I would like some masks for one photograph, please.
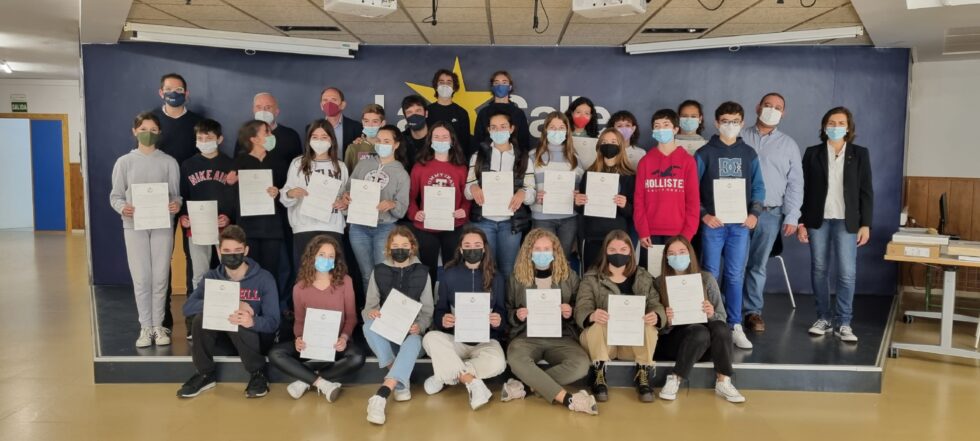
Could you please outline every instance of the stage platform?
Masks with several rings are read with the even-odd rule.
[[[892,296],[860,295],[854,299],[855,316],[852,325],[860,341],[856,344],[843,343],[833,336],[811,337],[806,331],[815,319],[812,297],[797,295],[797,309],[792,308],[786,294],[767,294],[765,315],[767,330],[761,334],[748,333],[755,347],[750,350],[734,349],[735,384],[741,389],[880,393],[885,358],[897,309],[897,299]],[[174,296],[175,328],[171,346],[138,349],[133,345],[139,331],[132,288],[128,286],[96,286],[92,288],[95,383],[182,383],[194,373],[181,311],[183,296]],[[247,375],[230,346],[219,348],[218,379],[225,382],[247,382]],[[631,386],[633,372],[631,362],[612,362],[606,376],[611,386]],[[380,383],[383,373],[372,356],[366,365],[353,377],[344,379],[343,383]],[[711,362],[697,363],[690,379],[691,388],[713,387],[714,375]],[[421,384],[432,372],[430,360],[423,358],[418,363],[412,377],[413,384]],[[654,384],[658,387],[662,385],[673,363],[667,360],[658,360]],[[269,376],[273,382],[291,381],[271,366]],[[507,372],[493,382],[502,381]]]

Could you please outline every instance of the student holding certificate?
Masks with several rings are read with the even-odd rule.
[[[429,268],[431,280],[436,280],[439,255],[447,263],[453,256],[459,238],[456,230],[466,224],[469,214],[470,202],[464,195],[467,171],[466,160],[451,125],[441,121],[433,124],[429,131],[429,135],[418,153],[417,162],[410,174],[410,184],[408,216],[412,221],[419,242],[421,262]],[[440,204],[430,207],[426,207],[426,199]],[[434,193],[441,188],[440,195],[445,191],[445,197],[437,198]]]
[[[513,275],[509,281],[506,304],[510,342],[507,351],[508,364],[516,379],[510,379],[504,384],[501,394],[503,402],[523,398],[533,390],[550,402],[560,404],[571,411],[599,415],[595,397],[584,390],[572,394],[563,387],[579,380],[588,373],[589,358],[577,339],[578,330],[572,319],[573,307],[580,280],[569,266],[557,236],[545,230],[533,229],[528,235],[519,251]],[[537,334],[536,323],[528,320],[530,316],[555,315],[560,324],[555,338],[529,337],[528,334]],[[560,297],[560,306],[556,300],[554,310],[530,311],[529,291],[543,296],[545,290],[558,290]],[[549,366],[547,370],[541,368],[537,363],[542,360],[548,360]]]
[[[339,379],[360,369],[364,364],[365,358],[356,344],[351,341],[357,318],[352,278],[347,274],[347,266],[340,243],[332,236],[324,234],[314,237],[304,250],[293,294],[296,318],[293,327],[295,340],[281,341],[270,350],[269,359],[272,365],[287,375],[297,380],[287,386],[287,392],[295,399],[299,399],[312,387],[324,396],[328,402],[334,402],[339,394],[341,386]],[[335,341],[328,342],[336,352],[335,361],[303,360],[301,354],[309,344],[322,344],[304,339],[304,331],[308,308],[341,312],[340,332]]]
[[[134,185],[166,183],[169,202],[164,208],[161,204],[159,211],[166,209],[168,217],[177,213],[181,205],[179,193],[179,166],[174,158],[156,148],[156,144],[160,137],[160,123],[157,117],[150,113],[140,113],[134,120],[132,133],[138,142],[137,148],[120,157],[114,165],[111,179],[110,206],[121,215],[128,264],[132,280],[141,330],[136,341],[136,347],[148,347],[155,341],[157,345],[170,345],[170,338],[163,325],[174,234],[168,223],[166,228],[141,229],[135,220],[135,201],[132,193]]]
[[[576,207],[579,214],[579,251],[582,261],[582,273],[594,267],[603,251],[603,243],[608,232],[615,230],[628,231],[633,218],[634,208],[633,198],[635,182],[635,174],[626,153],[627,141],[618,129],[607,128],[601,133],[596,149],[597,157],[602,159],[594,162],[587,172],[609,173],[618,174],[618,191],[612,202],[616,205],[616,217],[608,218],[585,215],[584,205],[590,201],[587,194],[588,173],[581,180],[575,198]]]
[[[496,271],[492,256],[489,252],[485,233],[477,227],[467,226],[462,232],[452,259],[446,265],[439,284],[439,293],[433,318],[433,329],[423,337],[423,346],[432,360],[434,374],[424,382],[425,391],[430,395],[440,392],[445,386],[463,383],[468,391],[470,407],[475,410],[487,403],[493,395],[482,380],[502,374],[507,366],[501,343],[506,335],[505,281],[500,273]],[[455,330],[468,325],[462,321],[473,318],[462,312],[465,306],[456,303],[456,293],[472,294],[489,297],[489,309],[483,323],[489,327],[489,340],[477,343],[459,342]]]
[[[715,390],[718,395],[733,403],[745,402],[744,398],[732,384],[732,333],[726,322],[726,312],[716,279],[708,271],[701,271],[693,247],[684,236],[676,236],[668,239],[662,263],[662,276],[657,279],[656,284],[664,302],[669,304],[670,293],[666,281],[667,277],[700,274],[703,297],[702,310],[707,319],[707,323],[695,323],[675,326],[671,323],[675,316],[673,307],[666,306],[666,324],[661,330],[655,357],[677,360],[668,378],[659,395],[664,400],[675,400],[682,381],[688,378],[695,363],[710,356],[716,372]]]
[[[536,150],[531,151],[529,161],[534,164],[536,188],[536,202],[531,206],[532,216],[532,227],[547,230],[558,236],[566,255],[566,260],[570,260],[577,232],[577,220],[573,207],[573,199],[576,188],[584,173],[576,157],[572,139],[572,133],[568,119],[561,112],[550,112],[544,120],[545,133]],[[555,203],[555,200],[565,201],[564,205]]]
[[[208,310],[206,283],[200,284],[184,303],[183,312],[187,317],[193,317],[193,334],[192,359],[196,372],[177,392],[178,397],[187,398],[194,397],[216,385],[214,351],[219,336],[225,335],[235,347],[250,378],[245,391],[247,399],[265,396],[269,390],[267,378],[265,374],[266,364],[264,353],[271,346],[280,322],[278,291],[272,275],[255,261],[247,256],[250,251],[245,232],[240,227],[233,225],[224,229],[220,234],[218,248],[221,264],[207,273],[204,279],[236,283],[239,287],[239,307],[226,319],[235,331],[220,331],[205,328],[204,316],[214,314]]]
[[[580,337],[581,344],[589,354],[592,364],[589,383],[597,400],[603,402],[608,399],[608,387],[605,380],[606,363],[610,360],[623,359],[635,362],[634,384],[641,402],[652,402],[654,398],[651,382],[654,375],[653,355],[657,346],[658,328],[662,326],[666,315],[653,277],[643,267],[638,267],[631,238],[624,230],[613,230],[607,235],[596,267],[589,270],[579,287],[574,314],[575,320],[583,331]],[[643,308],[642,346],[612,346],[607,343],[609,335],[615,331],[610,324],[611,319],[609,301],[611,295],[628,295],[637,297],[636,305]]]
[[[755,228],[759,216],[764,209],[765,187],[757,153],[739,137],[744,118],[744,109],[736,102],[725,102],[716,109],[715,116],[719,134],[714,136],[696,154],[699,184],[702,250],[702,265],[717,279],[724,273],[722,291],[724,295],[727,321],[733,332],[734,345],[745,350],[753,347],[742,328],[742,308],[745,267],[749,245],[750,231]]]
[[[384,252],[385,260],[374,268],[368,285],[366,304],[362,313],[364,321],[363,331],[369,347],[378,359],[379,366],[387,372],[380,388],[369,400],[367,410],[367,420],[374,424],[383,425],[386,419],[385,412],[388,397],[393,393],[395,401],[402,402],[411,400],[410,377],[422,349],[422,335],[431,325],[433,310],[433,297],[428,268],[419,262],[417,241],[409,228],[400,225],[394,227],[387,237]],[[387,300],[395,292],[413,301],[421,303],[421,309],[414,318],[402,343],[397,345],[372,330],[373,323],[382,317],[381,310]]]

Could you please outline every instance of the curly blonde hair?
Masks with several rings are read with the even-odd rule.
[[[554,260],[552,263],[552,276],[555,283],[560,283],[570,276],[571,270],[560,242],[557,236],[549,231],[537,228],[532,230],[527,234],[517,255],[514,268],[513,275],[517,281],[526,286],[530,286],[534,283],[535,273],[534,263],[531,261],[534,243],[541,238],[546,238],[551,241]]]

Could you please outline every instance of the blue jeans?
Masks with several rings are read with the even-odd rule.
[[[348,241],[349,240],[358,266],[361,272],[363,285],[366,290],[371,275],[375,266],[383,262],[385,258],[384,254],[387,238],[389,234],[393,229],[396,224],[380,224],[376,227],[370,227],[354,224],[350,225]]]
[[[763,295],[766,283],[767,273],[767,266],[774,242],[781,232],[782,220],[781,206],[762,211],[755,229],[751,231],[746,272],[744,295],[744,303],[742,311],[743,316],[750,314],[761,314],[764,303]]]
[[[826,219],[820,228],[807,228],[811,252],[811,282],[813,287],[818,317],[838,326],[849,326],[852,319],[852,310],[856,276],[857,234],[847,232],[843,219]],[[831,249],[836,255],[837,262],[836,299],[836,310],[831,317],[830,294],[830,282],[828,277]]]
[[[377,358],[380,367],[389,369],[384,379],[393,379],[397,381],[396,389],[403,389],[409,387],[411,375],[417,360],[422,352],[422,339],[420,335],[408,334],[396,354],[395,344],[370,330],[373,320],[365,320],[363,328],[365,338],[370,348]]]
[[[726,224],[722,227],[713,229],[704,224],[702,230],[702,267],[720,281],[727,317],[727,323],[731,326],[741,323],[742,300],[745,266],[749,242],[749,229],[739,224]],[[723,278],[721,264],[723,254],[724,258]]]
[[[515,233],[511,231],[512,221],[508,220],[499,222],[484,219],[474,224],[474,225],[483,230],[486,235],[491,250],[494,254],[496,267],[503,275],[505,281],[508,280],[512,272],[516,261],[516,257],[521,245],[522,233],[518,232]]]

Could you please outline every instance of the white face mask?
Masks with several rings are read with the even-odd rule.
[[[725,138],[737,138],[740,132],[742,126],[739,124],[724,124],[719,126],[719,131],[720,135]]]
[[[440,98],[448,98],[452,97],[454,91],[453,86],[447,85],[438,85],[437,89],[437,93]]]
[[[762,109],[759,117],[760,121],[769,126],[774,126],[778,125],[781,119],[782,112],[774,108],[770,107],[767,107]]]
[[[263,121],[270,125],[275,121],[275,116],[272,112],[266,111],[257,111],[254,115],[255,119]]]
[[[329,150],[331,146],[331,142],[328,140],[310,140],[310,146],[317,155],[323,154]]]
[[[196,146],[201,152],[205,154],[209,154],[215,151],[218,147],[218,143],[215,141],[208,141],[204,142],[196,142]]]

